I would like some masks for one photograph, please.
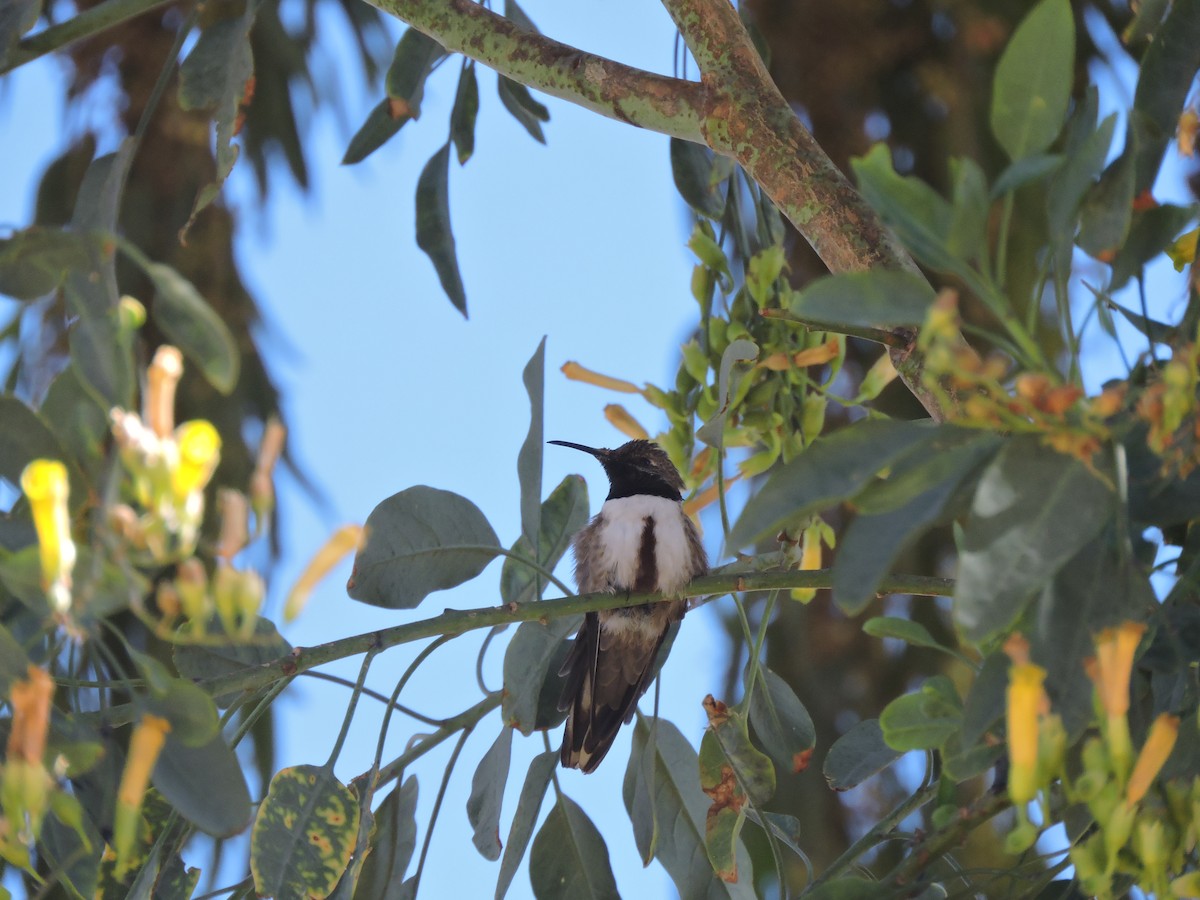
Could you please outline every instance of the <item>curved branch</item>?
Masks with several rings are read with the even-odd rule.
[[[578,49],[522,28],[472,0],[367,0],[373,5],[433,38],[449,51],[462,53],[504,75],[540,91],[626,123],[703,144],[704,92],[702,85],[645,71]]]

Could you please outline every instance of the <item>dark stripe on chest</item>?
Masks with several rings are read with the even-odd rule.
[[[646,516],[643,520],[643,527],[640,540],[638,556],[638,564],[632,590],[638,592],[656,591],[658,580],[656,553],[655,521],[653,516]]]

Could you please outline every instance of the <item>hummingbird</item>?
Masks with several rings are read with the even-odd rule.
[[[611,486],[601,511],[574,538],[575,576],[579,592],[661,592],[669,599],[628,608],[587,613],[559,674],[565,678],[558,709],[568,712],[560,755],[562,766],[593,772],[608,752],[622,724],[631,721],[636,704],[649,686],[657,657],[671,624],[682,620],[688,601],[675,596],[695,577],[708,572],[707,557],[696,528],[682,508],[683,479],[664,450],[649,440],[634,440],[614,449],[600,449],[563,441],[548,442],[589,453],[601,463]]]

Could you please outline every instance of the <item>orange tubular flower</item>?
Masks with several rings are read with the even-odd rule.
[[[28,668],[28,680],[17,680],[12,685],[10,702],[13,714],[7,749],[7,760],[21,759],[30,763],[40,763],[43,759],[48,731],[50,707],[54,691],[54,681],[46,671],[31,664]]]
[[[1037,776],[1039,726],[1038,717],[1044,703],[1044,680],[1047,672],[1041,667],[1031,663],[1021,663],[1012,665],[1009,672],[1010,682],[1007,691],[1007,731],[1010,765],[1009,792],[1014,804],[1023,805],[1035,798],[1038,789]]]
[[[1132,758],[1132,747],[1129,735],[1127,717],[1130,694],[1130,684],[1134,655],[1147,626],[1142,623],[1126,622],[1115,628],[1104,629],[1096,637],[1096,665],[1090,669],[1107,719],[1106,739],[1118,781],[1123,783],[1128,773]]]
[[[1167,760],[1175,744],[1181,720],[1176,716],[1164,713],[1158,716],[1153,723],[1132,772],[1126,791],[1126,801],[1131,807],[1142,799]]]
[[[117,808],[115,812],[113,846],[117,856],[119,872],[129,862],[138,830],[138,820],[143,799],[148,788],[150,777],[165,742],[166,736],[171,729],[170,723],[164,718],[146,713],[135,728],[129,744],[129,749],[117,796]]]

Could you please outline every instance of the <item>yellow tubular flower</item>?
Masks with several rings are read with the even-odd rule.
[[[172,473],[172,487],[176,497],[181,500],[195,492],[202,490],[208,483],[219,460],[221,440],[216,428],[206,420],[194,420],[182,424],[176,429],[175,436],[179,451],[179,460]]]
[[[76,549],[71,537],[68,504],[69,487],[66,467],[60,461],[39,459],[29,463],[21,474],[20,481],[22,489],[29,501],[38,538],[43,587],[49,592],[57,610],[64,613],[70,602],[69,591],[72,571],[76,557]]]
[[[113,845],[117,855],[119,872],[128,861],[134,846],[141,806],[149,784],[150,777],[171,727],[166,719],[146,713],[135,728],[130,741],[129,749],[117,796],[117,807],[115,815]]]
[[[1174,746],[1178,734],[1180,719],[1176,716],[1164,713],[1158,716],[1152,725],[1144,745],[1138,757],[1126,790],[1126,801],[1131,807],[1142,799],[1167,760]]]
[[[639,439],[644,440],[649,439],[649,435],[645,428],[620,404],[607,404],[604,409],[605,418],[620,432],[631,439]]]
[[[1037,794],[1037,768],[1039,735],[1038,716],[1043,705],[1045,670],[1036,664],[1024,663],[1011,665],[1007,693],[1007,735],[1010,763],[1009,792],[1014,804],[1022,805],[1032,800]]]
[[[338,529],[312,558],[299,578],[289,592],[284,609],[284,622],[292,622],[299,616],[315,586],[348,554],[359,549],[363,546],[365,534],[364,527],[357,525],[345,525]]]

